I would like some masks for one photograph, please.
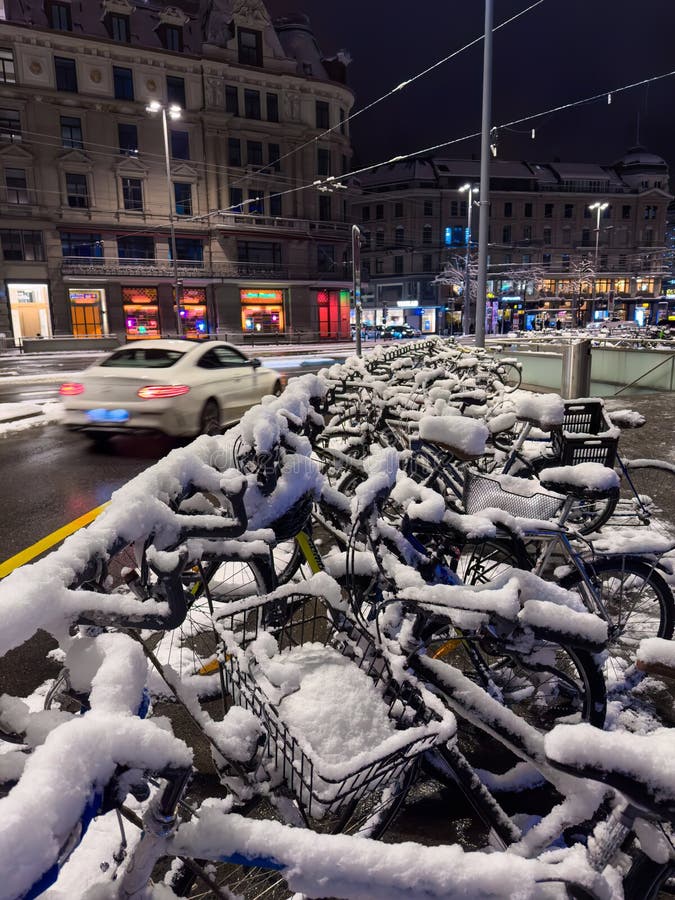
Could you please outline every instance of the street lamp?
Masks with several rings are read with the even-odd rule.
[[[600,226],[600,219],[603,211],[608,208],[609,202],[601,202],[599,201],[589,205],[589,210],[596,211],[597,215],[596,224],[595,255],[593,286],[593,298],[591,302],[591,321],[594,317],[595,305],[597,298],[597,292],[596,290],[597,284],[598,261]]]
[[[146,108],[147,113],[154,114],[161,112],[162,118],[166,175],[169,205],[169,213],[171,248],[173,264],[175,307],[177,334],[179,338],[182,333],[180,302],[180,284],[179,280],[174,217],[174,205],[171,198],[173,193],[172,188],[168,131],[167,116],[173,121],[180,119],[182,112],[180,106],[173,104],[166,106],[156,100],[152,100]]]
[[[471,285],[470,266],[471,232],[472,234],[472,217],[473,197],[474,193],[478,193],[478,187],[466,182],[459,190],[460,194],[468,192],[467,215],[466,246],[465,281],[464,295],[463,326],[464,334],[468,334],[471,317],[471,308],[470,289]]]

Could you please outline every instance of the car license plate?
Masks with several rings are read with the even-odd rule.
[[[104,409],[96,409],[88,410],[86,414],[91,421],[96,422],[105,422],[109,423],[124,422],[128,420],[130,416],[128,411],[124,409]]]

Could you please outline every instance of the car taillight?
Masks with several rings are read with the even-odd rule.
[[[77,383],[63,383],[59,389],[59,394],[62,396],[73,396],[81,394],[84,392],[84,385]]]
[[[176,397],[188,393],[190,389],[187,385],[148,385],[139,389],[137,393],[141,399],[163,399]]]

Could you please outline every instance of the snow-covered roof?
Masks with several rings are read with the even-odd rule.
[[[667,164],[664,159],[655,154],[650,153],[642,146],[637,146],[630,149],[615,165],[624,168],[630,167],[655,166],[667,168]]]
[[[470,178],[478,178],[480,174],[480,160],[469,159],[435,158],[434,163],[441,176],[458,176]],[[492,178],[526,179],[531,181],[532,173],[529,167],[523,162],[498,159],[491,159],[490,164],[490,173]]]

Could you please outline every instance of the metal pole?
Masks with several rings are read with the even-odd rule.
[[[593,294],[591,302],[591,315],[590,322],[594,321],[594,314],[597,301],[597,277],[599,253],[599,244],[600,222],[602,208],[599,203],[597,210],[596,230],[595,251],[595,257],[593,283]]]
[[[468,192],[467,232],[466,266],[465,277],[465,294],[463,307],[464,311],[463,320],[463,329],[465,334],[469,334],[469,328],[471,316],[471,295],[470,256],[472,225],[473,185],[470,185]]]
[[[489,212],[490,146],[492,88],[493,4],[493,0],[485,0],[485,23],[484,46],[481,143],[479,242],[476,308],[475,345],[483,348],[485,344],[485,327]]]
[[[361,240],[361,231],[358,225],[352,225],[352,259],[353,281],[353,294],[355,313],[355,329],[356,353],[358,357],[362,357],[361,324],[362,315],[361,294],[361,260],[360,256]]]
[[[172,194],[172,188],[167,119],[166,110],[163,106],[161,110],[162,116],[165,161],[169,210],[170,233],[173,267],[175,312],[176,318],[177,336],[181,338],[182,332],[182,326],[180,314],[180,285],[178,273],[178,266],[175,229]]]

